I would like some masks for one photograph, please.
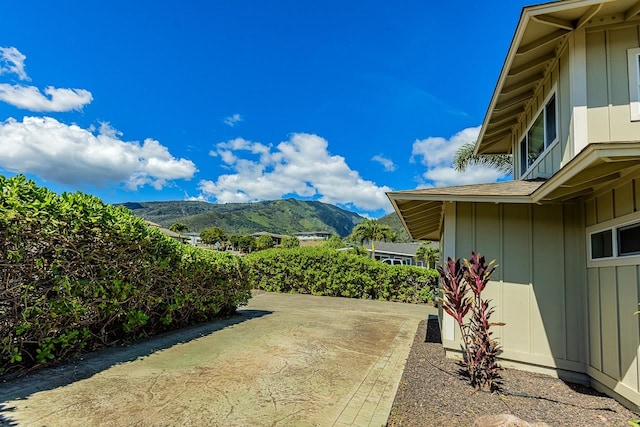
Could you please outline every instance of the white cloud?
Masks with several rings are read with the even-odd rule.
[[[379,163],[383,166],[384,170],[388,172],[392,172],[396,170],[396,166],[391,159],[386,158],[381,155],[376,155],[371,158],[371,160]]]
[[[448,139],[440,137],[429,137],[423,140],[417,140],[413,143],[411,162],[418,160],[427,167],[427,171],[421,176],[426,182],[422,183],[420,187],[436,187],[471,184],[495,182],[504,174],[491,167],[475,165],[468,167],[465,172],[458,172],[453,167],[453,160],[456,152],[463,144],[476,141],[481,127],[474,127],[462,130]]]
[[[391,207],[385,194],[390,188],[386,186],[379,187],[374,182],[365,180],[355,171],[349,168],[344,158],[328,152],[328,142],[320,136],[302,133],[297,133],[275,147],[240,139],[219,143],[213,153],[221,158],[234,173],[219,176],[216,181],[201,180],[198,187],[204,196],[215,199],[218,203],[241,202],[276,199],[289,194],[296,194],[301,197],[317,197],[323,202],[372,211],[383,209],[391,212]],[[258,159],[254,160],[246,159],[251,154]]]
[[[224,119],[224,123],[231,127],[236,126],[234,125],[240,122],[244,120],[241,116],[241,115],[236,113],[231,116],[229,116]]]
[[[34,174],[45,180],[70,185],[81,185],[85,184],[101,186],[110,183],[122,183],[132,191],[148,184],[158,190],[163,188],[169,181],[179,179],[191,179],[196,171],[195,165],[188,159],[177,159],[169,153],[168,149],[157,141],[148,138],[141,144],[137,141],[124,141],[118,138],[121,134],[106,123],[102,123],[96,135],[93,129],[84,129],[76,125],[67,125],[49,117],[24,117],[22,123],[12,118],[0,123],[0,167],[11,172]]]
[[[83,106],[90,103],[93,99],[91,92],[84,89],[46,87],[43,94],[38,87],[18,84],[0,83],[0,100],[16,107],[36,112],[64,112],[74,110],[81,110]],[[16,74],[20,80],[30,80],[25,71],[25,64],[26,56],[14,47],[0,47],[0,74]]]
[[[30,80],[25,70],[25,64],[26,56],[14,47],[0,47],[0,75],[8,73],[16,74],[20,80]]]
[[[62,112],[74,110],[81,110],[83,106],[90,103],[93,99],[91,92],[83,89],[57,88],[49,86],[43,91],[47,96],[43,95],[37,87],[20,85],[0,84],[0,100],[20,108],[38,112]]]

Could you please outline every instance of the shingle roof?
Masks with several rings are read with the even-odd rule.
[[[417,201],[418,199],[426,200],[434,199],[443,200],[442,196],[455,196],[457,201],[460,196],[486,199],[494,197],[506,197],[529,196],[542,185],[545,181],[534,181],[517,180],[494,183],[478,184],[411,190],[386,193],[392,200],[397,199],[413,199],[413,195]]]

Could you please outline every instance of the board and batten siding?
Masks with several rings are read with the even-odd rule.
[[[588,137],[588,143],[630,141],[640,139],[640,121],[631,122],[630,113],[629,82],[628,69],[627,50],[640,47],[640,25],[636,22],[604,27],[586,28],[587,103]]]
[[[570,96],[570,76],[568,48],[565,46],[558,58],[549,69],[543,82],[537,90],[535,96],[529,103],[523,118],[514,131],[514,147],[512,151],[517,153],[521,142],[533,121],[537,118],[551,93],[555,91],[556,99],[558,142],[540,155],[537,161],[522,179],[548,178],[560,169],[562,165],[572,158],[572,146],[569,142],[570,138],[570,122],[571,112],[569,100]],[[521,170],[516,170],[516,176],[520,176]],[[520,168],[519,162],[515,162],[516,169]]]
[[[640,265],[625,263],[623,259],[618,261],[604,262],[587,267],[589,346],[589,361],[587,373],[601,384],[627,399],[640,404],[640,370],[638,365],[640,341],[640,321],[639,316],[634,315],[640,301]],[[598,224],[614,223],[618,220],[624,223],[627,218],[636,216],[640,208],[640,171],[614,185],[599,191],[584,201],[585,225],[597,229]],[[627,265],[615,265],[621,262]]]
[[[495,327],[495,333],[503,348],[502,359],[514,362],[580,373],[586,370],[586,308],[584,256],[575,249],[584,247],[584,222],[581,208],[574,205],[550,205],[475,203],[458,202],[445,204],[447,218],[455,218],[455,237],[444,249],[446,257],[469,258],[472,251],[478,252],[488,260],[495,259],[498,266],[483,296],[491,300],[495,310],[492,320],[507,323],[502,327]],[[443,344],[450,351],[459,350],[460,333],[455,325],[455,332],[444,333]],[[453,327],[450,321],[445,327]]]

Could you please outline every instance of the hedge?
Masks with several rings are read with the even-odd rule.
[[[412,266],[391,266],[366,257],[325,247],[301,247],[289,249],[272,249],[253,253],[245,257],[249,268],[249,281],[252,288],[276,292],[295,293],[395,301],[413,303],[432,302],[438,278],[438,271]]]
[[[58,195],[20,176],[7,179],[0,175],[0,374],[20,371],[31,366],[64,359],[79,353],[118,343],[122,343],[233,313],[238,306],[247,304],[251,289],[246,279],[246,265],[240,257],[200,250],[172,240],[123,208],[105,204],[98,198],[80,193]]]

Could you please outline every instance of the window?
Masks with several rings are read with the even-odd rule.
[[[617,231],[618,249],[618,253],[620,256],[631,255],[636,255],[640,254],[640,224],[634,224],[627,226],[618,228]]]
[[[546,149],[548,149],[557,139],[556,95],[553,94],[528,130],[520,144],[520,168],[522,177],[536,161]]]
[[[589,257],[588,266],[621,265],[625,265],[640,264],[640,212],[637,212],[596,225],[587,228],[587,241]]]
[[[632,121],[640,121],[640,48],[636,48],[634,49],[628,49],[628,56],[629,90],[630,100],[630,113]]]
[[[611,229],[591,234],[591,255],[592,259],[608,258],[613,256],[612,231]]]

